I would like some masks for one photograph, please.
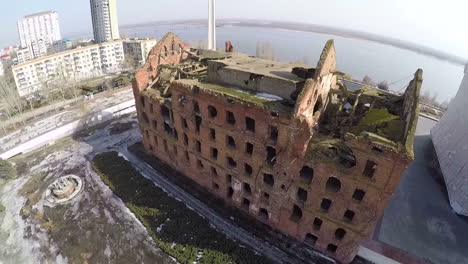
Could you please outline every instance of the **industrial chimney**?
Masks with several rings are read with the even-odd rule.
[[[211,50],[216,50],[216,31],[215,12],[215,0],[208,0],[209,2],[209,11],[208,17],[209,15],[208,28],[208,49]]]

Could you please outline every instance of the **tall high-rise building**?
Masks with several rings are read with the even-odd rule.
[[[92,21],[93,26],[94,40],[98,43],[119,39],[120,38],[119,31],[117,15],[117,11],[116,0],[90,0]]]
[[[49,11],[30,15],[24,17],[17,22],[19,35],[22,48],[27,48],[32,58],[36,58],[47,55],[47,49],[56,41],[61,40],[60,25],[59,27],[58,12]]]

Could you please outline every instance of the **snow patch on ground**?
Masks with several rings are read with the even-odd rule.
[[[42,259],[42,255],[40,251],[40,244],[36,241],[25,238],[25,231],[26,224],[21,215],[20,212],[26,200],[22,197],[18,196],[17,193],[21,186],[28,180],[23,178],[12,181],[4,185],[0,190],[1,196],[0,201],[6,208],[4,212],[0,214],[0,255],[2,259],[0,263],[20,263],[29,264],[38,263],[38,260]]]

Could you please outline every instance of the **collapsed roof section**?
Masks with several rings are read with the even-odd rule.
[[[291,118],[306,120],[309,128],[321,134],[316,137],[333,139],[332,149],[347,149],[342,140],[352,137],[371,142],[379,147],[402,153],[411,158],[413,157],[412,142],[417,121],[419,92],[422,81],[422,70],[418,70],[404,94],[400,96],[377,89],[365,87],[355,91],[350,91],[336,81],[336,58],[333,40],[327,41],[316,68],[303,65],[270,61],[239,53],[202,50],[192,49],[173,34],[169,32],[151,52],[149,60],[141,70],[137,72],[136,92],[142,92],[156,100],[171,102],[171,85],[174,81],[181,85],[203,90],[216,96],[250,106],[283,113]],[[316,140],[311,140],[307,151],[317,151]]]

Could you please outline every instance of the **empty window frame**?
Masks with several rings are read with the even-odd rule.
[[[184,135],[184,145],[187,146],[188,146],[189,143],[187,134],[185,132]]]
[[[251,132],[255,132],[255,120],[249,117],[247,117],[245,118],[246,130]]]
[[[197,166],[198,168],[203,169],[204,167],[204,166],[201,160],[197,160]]]
[[[327,247],[327,251],[329,254],[333,254],[336,253],[338,247],[337,246],[333,244],[329,244]]]
[[[259,213],[260,220],[261,219],[265,221],[269,219],[269,214],[267,210],[268,209],[262,208],[260,208]]]
[[[201,142],[197,140],[195,142],[195,150],[200,153],[201,151]]]
[[[297,198],[300,202],[304,202],[307,201],[308,196],[308,192],[305,190],[301,188],[298,188],[297,194]]]
[[[212,140],[216,140],[216,133],[215,129],[210,128],[210,139]]]
[[[343,219],[347,222],[352,222],[354,218],[355,214],[355,212],[351,210],[346,210],[344,214]]]
[[[340,191],[341,187],[341,181],[338,179],[334,177],[331,177],[327,180],[326,185],[326,191],[331,192],[336,192]]]
[[[363,200],[365,195],[365,191],[364,191],[360,189],[355,189],[354,193],[353,194],[352,198],[357,201],[361,201]]]
[[[216,148],[211,148],[211,157],[213,160],[217,160],[218,156],[218,149]]]
[[[148,115],[144,112],[142,112],[142,118],[145,124],[149,124],[149,120]]]
[[[321,227],[323,222],[321,219],[317,218],[315,218],[313,222],[312,226],[314,230],[320,230]]]
[[[373,178],[374,175],[377,168],[377,163],[373,162],[375,161],[368,160],[366,163],[365,169],[364,170],[363,175],[369,178]]]
[[[346,233],[346,232],[343,228],[340,228],[336,229],[335,233],[335,237],[337,240],[341,240],[345,237]]]
[[[314,174],[314,170],[311,168],[307,166],[304,166],[300,171],[300,179],[307,184],[311,184]]]
[[[215,167],[211,167],[211,174],[214,176],[218,176],[218,173],[216,168]]]
[[[226,122],[231,125],[234,125],[236,122],[236,120],[233,112],[227,111],[226,112]]]
[[[202,122],[202,118],[201,117],[197,115],[198,116],[195,116],[196,132],[200,133],[198,132],[200,132],[200,127]]]
[[[246,144],[246,154],[250,156],[254,155],[253,154],[254,149],[254,145],[248,142]]]
[[[274,179],[273,175],[268,173],[264,173],[263,178],[263,182],[268,186],[273,187],[274,185]]]
[[[253,170],[252,166],[246,163],[244,165],[244,171],[247,176],[251,176],[253,172]]]
[[[243,184],[243,189],[245,193],[249,195],[252,194],[252,190],[250,184],[246,183]]]
[[[209,105],[208,108],[208,113],[210,118],[214,118],[216,117],[218,113],[216,108],[213,106]]]
[[[197,101],[193,101],[193,109],[195,114],[200,114],[200,110],[199,105]]]
[[[315,242],[316,243],[318,239],[317,236],[314,235],[310,233],[307,233],[304,240],[304,243],[311,246],[315,246]]]
[[[294,204],[291,216],[291,220],[295,222],[297,222],[301,219],[303,215],[302,210],[299,206],[295,205]]]
[[[236,148],[236,144],[234,138],[230,136],[227,136],[227,140],[226,142],[228,143],[226,143],[228,147],[232,148]]]
[[[278,128],[274,126],[270,126],[270,140],[271,140],[275,143],[277,142],[278,136]]]
[[[244,198],[242,204],[242,208],[246,209],[248,210],[250,206],[250,200],[249,200],[246,198]]]
[[[276,149],[270,146],[267,146],[266,150],[267,152],[267,156],[266,160],[268,165],[273,166],[276,162]]]
[[[234,192],[233,188],[232,187],[228,187],[227,195],[228,199],[232,199]]]
[[[321,207],[322,209],[327,212],[330,208],[332,204],[332,201],[328,199],[324,198],[323,200],[322,198]]]
[[[236,168],[237,166],[237,162],[231,157],[227,157],[227,163],[230,168]]]
[[[182,126],[184,129],[188,129],[188,123],[186,119],[184,118],[181,119],[182,125]]]

